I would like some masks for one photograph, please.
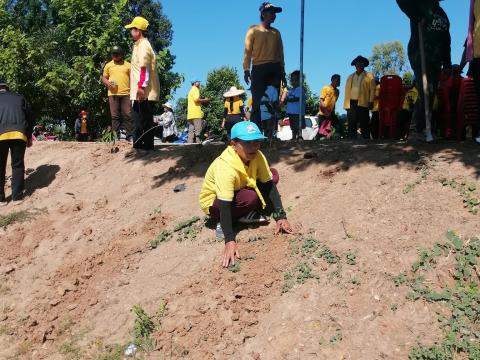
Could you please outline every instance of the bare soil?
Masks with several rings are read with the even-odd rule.
[[[234,273],[220,268],[220,258],[223,245],[215,240],[213,230],[203,225],[197,236],[178,241],[172,239],[151,250],[150,242],[163,231],[172,231],[177,224],[194,216],[203,216],[196,201],[207,166],[224,149],[220,146],[163,147],[147,155],[133,154],[128,145],[121,143],[114,150],[107,144],[37,143],[26,155],[28,197],[22,205],[0,207],[3,216],[19,210],[40,209],[33,219],[0,229],[0,359],[97,359],[107,344],[130,344],[134,321],[133,306],[139,304],[152,315],[162,303],[167,302],[167,311],[153,334],[154,350],[149,357],[154,359],[406,359],[410,350],[419,341],[430,345],[443,336],[436,319],[437,305],[405,299],[409,288],[394,285],[393,277],[410,268],[420,250],[444,239],[449,228],[465,236],[479,235],[479,217],[466,209],[457,190],[440,183],[441,178],[463,180],[480,188],[480,149],[471,143],[410,144],[392,143],[357,144],[333,143],[276,144],[263,150],[281,177],[279,187],[289,218],[300,231],[296,236],[273,236],[273,225],[238,230],[242,258],[239,271]],[[308,236],[338,255],[340,262],[335,264],[309,254],[302,256],[302,244]],[[308,262],[313,277],[297,281],[296,268]],[[285,274],[293,274],[293,285],[286,288]],[[186,191],[173,192],[177,184],[185,184]],[[449,285],[439,277],[434,279],[440,287]]]

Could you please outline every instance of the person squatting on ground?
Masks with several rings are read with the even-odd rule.
[[[222,261],[223,268],[235,263],[235,261],[240,255],[233,228],[233,221],[248,224],[265,223],[269,220],[260,212],[271,213],[276,223],[276,233],[284,232],[290,234],[294,232],[288,221],[276,184],[279,180],[279,175],[274,169],[270,169],[267,161],[260,149],[261,141],[265,139],[254,122],[242,121],[233,127],[231,133],[232,140],[227,148],[208,168],[199,197],[200,206],[205,213],[218,223],[216,231],[218,237],[224,237],[225,245]]]
[[[470,0],[470,8],[469,25],[466,42],[465,43],[465,48],[460,65],[460,73],[463,69],[468,61],[469,67],[467,75],[473,78],[478,100],[478,104],[480,104],[480,0]],[[480,143],[480,131],[475,138],[476,143]]]
[[[359,56],[352,61],[351,65],[356,67],[356,71],[348,77],[345,88],[345,97],[344,108],[347,112],[348,124],[348,136],[351,140],[357,138],[358,123],[360,126],[363,139],[370,139],[370,121],[369,110],[373,108],[373,104],[375,93],[375,81],[374,76],[370,73],[365,71],[365,68],[369,66],[369,60],[363,56]]]
[[[286,112],[289,119],[290,125],[292,132],[292,139],[297,140],[302,138],[302,134],[301,130],[305,129],[305,104],[306,96],[304,88],[303,93],[304,105],[302,111],[300,109],[301,105],[300,104],[300,71],[297,70],[291,73],[290,78],[291,89],[288,90],[285,100],[286,104]]]
[[[154,117],[154,121],[156,125],[161,127],[162,131],[160,132],[160,136],[163,142],[168,143],[173,142],[177,140],[177,130],[173,110],[173,106],[168,102],[163,104],[163,108],[164,112],[160,116]]]
[[[25,182],[24,176],[25,172],[24,157],[26,149],[32,145],[33,118],[29,110],[27,102],[23,96],[9,91],[6,81],[0,79],[0,204],[5,205],[7,204],[5,193],[5,184],[7,160],[9,152],[11,156],[12,178],[12,194],[11,198],[14,204],[18,204],[22,201],[24,196]]]
[[[262,98],[260,103],[261,119],[261,129],[263,130],[263,134],[270,140],[274,139],[274,135],[277,128],[278,121],[280,109],[279,100],[278,86],[277,81],[273,75],[270,75],[266,80],[267,87]]]
[[[418,23],[422,25],[424,43],[426,67],[426,76],[428,84],[430,114],[432,114],[435,97],[438,85],[438,78],[442,69],[451,69],[451,48],[450,23],[446,13],[440,6],[439,0],[397,0],[397,4],[410,20],[411,34],[410,40],[408,46],[408,55],[416,80],[416,86],[419,93],[419,98],[415,109],[416,129],[419,134],[425,129],[426,125],[424,99],[422,64]]]
[[[188,130],[188,143],[193,143],[200,142],[200,136],[204,127],[204,114],[201,107],[204,104],[208,104],[210,99],[202,98],[200,96],[200,88],[201,84],[200,79],[196,78],[191,82],[192,86],[188,94],[187,112]]]
[[[224,117],[222,122],[221,127],[226,129],[228,139],[230,139],[231,130],[234,125],[239,122],[244,120],[245,116],[244,105],[243,98],[239,97],[246,93],[243,89],[237,89],[234,85],[226,93],[222,94],[225,99],[224,106]]]
[[[133,147],[137,149],[150,150],[154,150],[154,134],[151,130],[153,126],[153,103],[159,101],[159,96],[160,90],[159,79],[157,70],[156,55],[149,41],[146,37],[149,23],[144,17],[135,17],[131,23],[124,27],[131,30],[131,36],[135,42],[133,48],[131,61],[130,80],[130,99],[133,103],[132,108],[132,116],[135,126],[133,137]]]
[[[267,86],[266,79],[273,77],[277,86],[277,92],[279,91],[280,81],[285,78],[284,52],[280,31],[270,25],[276,20],[276,14],[282,12],[282,8],[275,6],[268,2],[264,2],[260,8],[261,23],[250,27],[246,34],[243,64],[244,72],[244,79],[247,85],[251,80],[252,104],[252,110],[251,119],[260,129],[261,125],[260,103]]]
[[[341,83],[341,78],[339,74],[334,74],[331,78],[331,83],[323,87],[320,94],[319,109],[319,119],[321,124],[319,130],[319,135],[329,138],[334,134],[335,130],[334,126],[337,126],[338,120],[336,117],[335,110],[337,99],[338,101],[339,93],[338,87],[339,87]]]
[[[121,126],[125,130],[127,140],[131,140],[133,133],[133,127],[131,115],[132,110],[130,98],[130,63],[123,59],[123,51],[119,46],[114,46],[111,51],[112,60],[105,65],[102,77],[102,82],[108,90],[109,105],[112,122],[112,130],[116,132],[118,137]]]
[[[75,122],[75,136],[77,141],[82,142],[87,142],[91,136],[90,126],[88,114],[89,113],[84,110],[82,110],[77,118]]]

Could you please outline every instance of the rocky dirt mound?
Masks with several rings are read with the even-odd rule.
[[[395,143],[362,145],[346,143],[275,145],[265,148],[266,155],[281,174],[280,191],[290,219],[300,228],[296,236],[273,236],[272,225],[255,229],[240,229],[241,263],[227,272],[219,268],[222,244],[215,241],[197,205],[198,192],[207,166],[223,150],[220,146],[165,147],[147,155],[134,154],[122,143],[116,149],[104,144],[44,143],[35,145],[27,154],[27,201],[19,207],[0,207],[0,359],[121,359],[127,345],[135,341],[138,355],[148,354],[150,358],[227,359],[403,359],[420,343],[429,345],[442,339],[443,333],[437,322],[438,304],[431,304],[423,295],[414,300],[407,298],[413,277],[407,273],[418,258],[419,248],[430,248],[451,229],[468,237],[479,234],[477,190],[480,159],[474,144],[408,145]],[[448,271],[455,265],[446,261],[436,288],[453,286]],[[175,192],[174,187],[184,184],[185,191]]]

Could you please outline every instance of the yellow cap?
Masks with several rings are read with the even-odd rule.
[[[125,26],[125,28],[129,29],[134,28],[144,31],[146,31],[149,25],[149,21],[142,17],[135,17],[131,23]]]

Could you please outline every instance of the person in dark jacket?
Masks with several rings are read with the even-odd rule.
[[[25,172],[24,157],[26,148],[31,146],[32,142],[33,119],[30,114],[26,100],[22,95],[9,91],[6,81],[0,79],[0,204],[7,205],[5,193],[5,180],[7,160],[9,152],[11,156],[12,176],[12,200],[14,204],[19,204],[23,201],[25,184],[24,176]]]
[[[75,134],[77,141],[81,142],[85,142],[88,141],[90,136],[88,114],[85,110],[82,110],[75,122]]]
[[[396,0],[400,9],[410,18],[411,36],[408,48],[409,59],[416,78],[416,86],[419,91],[419,101],[415,109],[415,115],[417,132],[422,132],[425,128],[425,122],[423,81],[419,38],[419,24],[421,24],[423,31],[426,65],[426,73],[430,97],[429,102],[430,113],[432,112],[433,104],[438,84],[438,76],[442,69],[451,69],[451,46],[450,23],[447,15],[440,5],[438,0]]]

